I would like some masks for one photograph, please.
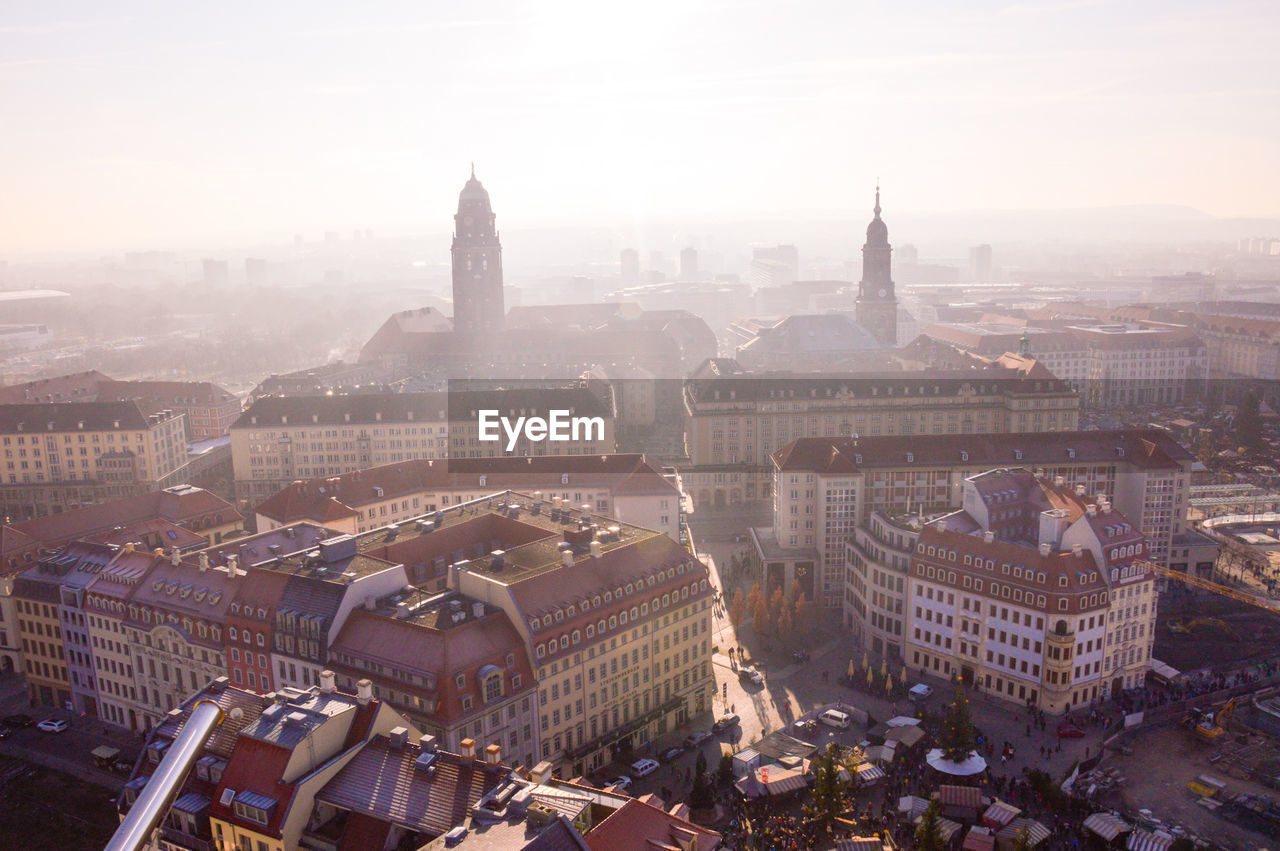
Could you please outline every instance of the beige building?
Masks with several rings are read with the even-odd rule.
[[[135,400],[153,403],[186,416],[187,438],[191,441],[202,441],[225,436],[241,412],[241,402],[234,394],[210,382],[160,381],[110,381],[99,383],[97,401],[122,401]]]
[[[0,405],[0,447],[4,454],[0,471],[0,507],[13,519],[41,516],[111,499],[129,496],[174,484],[169,478],[187,462],[184,415],[131,402],[69,403]]]
[[[998,466],[1027,466],[1084,486],[1091,493],[1108,493],[1117,508],[1134,521],[1148,541],[1150,561],[1168,565],[1174,542],[1185,532],[1194,456],[1160,429],[993,435],[934,435],[906,437],[810,438],[794,441],[774,454],[774,507],[772,528],[751,530],[768,582],[789,587],[797,578],[810,597],[829,607],[845,605],[843,576],[846,543],[858,528],[864,545],[884,551],[891,562],[899,533],[882,527],[897,515],[952,510],[960,505],[966,478]]]
[[[1064,382],[1051,378],[1018,377],[1017,371],[994,366],[984,371],[953,372],[935,371],[839,378],[800,374],[744,375],[733,361],[720,360],[685,384],[687,463],[681,471],[687,493],[693,498],[695,507],[720,507],[771,496],[773,483],[771,453],[796,439],[809,437],[965,435],[1069,431],[1078,428],[1078,395]]]
[[[520,635],[537,671],[539,714],[539,757],[574,777],[601,768],[615,758],[623,758],[697,714],[710,710],[716,683],[710,667],[710,607],[713,594],[705,567],[668,536],[579,510],[561,509],[527,495],[508,493],[502,506],[472,515],[445,513],[444,526],[428,535],[449,534],[451,522],[478,530],[491,525],[489,553],[454,564],[450,569],[449,588],[503,610]]]
[[[1143,685],[1154,641],[1157,595],[1142,534],[1100,494],[1093,496],[1059,478],[1052,480],[1023,469],[992,471],[966,480],[963,510],[926,524],[917,541],[907,575],[903,660],[909,666],[946,678],[957,677],[977,690],[1017,704],[1034,705],[1054,715]]]
[[[679,541],[683,517],[680,489],[642,454],[616,454],[562,457],[522,457],[474,459],[420,459],[355,471],[347,474],[292,483],[256,506],[257,530],[266,531],[306,520],[351,534],[362,533],[505,490],[539,494],[548,501],[558,499],[571,509],[587,505],[591,511],[642,527],[658,530]]]
[[[257,400],[230,429],[237,499],[249,505],[260,502],[296,480],[336,476],[357,470],[417,459],[505,457],[523,455],[569,456],[607,454],[615,452],[613,405],[584,388],[455,391],[451,393],[383,393],[325,396],[267,397]],[[546,418],[551,410],[567,410],[572,417],[600,417],[600,428],[579,430],[575,440],[559,441],[519,439],[509,452],[506,437],[493,441],[481,440],[479,416],[486,409],[512,419],[533,416]]]

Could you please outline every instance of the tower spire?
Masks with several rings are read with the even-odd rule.
[[[474,160],[471,163],[471,170],[470,179],[474,180],[476,179],[475,175]]]
[[[879,218],[881,213],[880,198],[880,189],[878,177],[876,183],[874,213],[876,218]]]

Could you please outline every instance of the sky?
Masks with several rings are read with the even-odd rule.
[[[445,231],[472,162],[493,198],[501,227],[589,224],[606,216],[688,218],[867,209],[878,178],[889,210],[1059,209],[1135,204],[1187,205],[1221,217],[1280,214],[1280,63],[1273,58],[1280,27],[1280,5],[1269,0],[1130,2],[1099,0],[901,3],[650,0],[646,2],[418,2],[116,3],[3,1],[0,26],[0,253],[107,247],[149,248],[227,237],[271,238],[369,227],[382,236]]]

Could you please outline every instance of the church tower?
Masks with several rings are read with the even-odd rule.
[[[863,271],[856,303],[856,321],[884,346],[897,346],[897,302],[891,277],[891,248],[887,236],[887,227],[881,218],[880,193],[877,185],[873,220],[868,225],[863,250]]]
[[[505,318],[501,248],[488,193],[476,178],[473,163],[471,175],[460,194],[452,245],[453,318],[455,338],[461,346],[468,347],[479,342],[481,337],[502,330]]]

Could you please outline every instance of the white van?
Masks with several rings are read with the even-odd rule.
[[[830,709],[825,711],[819,716],[819,720],[824,724],[831,727],[842,729],[847,729],[851,723],[851,717],[845,713],[834,709]]]

